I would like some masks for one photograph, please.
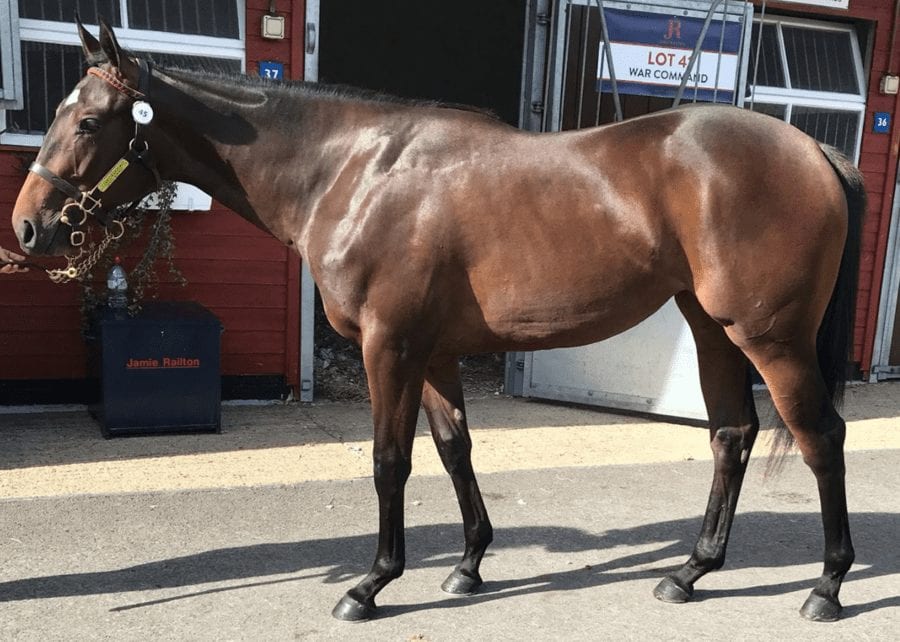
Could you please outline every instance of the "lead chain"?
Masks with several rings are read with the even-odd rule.
[[[124,231],[121,221],[115,221],[119,226],[120,230],[118,234],[111,233],[109,228],[105,228],[105,236],[92,250],[82,262],[78,263],[79,259],[84,256],[84,252],[80,252],[76,257],[67,256],[67,268],[46,270],[51,281],[58,284],[66,283],[73,280],[79,280],[91,270],[102,257],[111,243],[122,238]]]

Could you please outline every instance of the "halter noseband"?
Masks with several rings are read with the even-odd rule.
[[[135,123],[135,134],[129,143],[128,150],[89,191],[82,191],[70,182],[57,175],[35,160],[28,169],[73,200],[62,207],[60,222],[70,226],[70,244],[75,247],[81,246],[85,239],[84,232],[78,229],[92,215],[106,228],[112,223],[118,226],[116,237],[121,236],[124,230],[121,219],[138,205],[139,200],[132,203],[120,217],[112,217],[104,211],[101,200],[102,196],[119,177],[135,164],[139,164],[154,175],[157,185],[161,184],[160,176],[147,144],[142,135],[142,126],[149,123],[153,113],[148,104],[150,79],[152,73],[149,63],[141,59],[136,59],[140,69],[139,90],[127,85],[112,74],[98,67],[89,67],[87,73],[103,80],[119,92],[135,101],[133,108]],[[137,109],[142,106],[148,110],[149,117],[139,117]],[[78,221],[73,220],[72,213],[76,210],[81,214]]]

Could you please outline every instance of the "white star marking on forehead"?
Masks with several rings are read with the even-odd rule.
[[[74,104],[79,100],[80,90],[78,87],[69,94],[65,101],[64,106],[68,106]]]

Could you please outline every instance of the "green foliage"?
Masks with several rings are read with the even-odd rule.
[[[147,296],[156,297],[159,283],[158,264],[164,262],[172,279],[183,287],[188,283],[174,263],[175,243],[171,220],[170,208],[177,192],[177,185],[172,182],[164,182],[156,194],[154,210],[140,205],[123,217],[124,233],[120,239],[111,242],[101,256],[86,273],[77,278],[81,285],[81,308],[83,327],[87,328],[97,309],[107,303],[106,275],[122,249],[132,244],[146,234],[147,238],[146,248],[137,265],[127,272],[129,313],[136,314]]]

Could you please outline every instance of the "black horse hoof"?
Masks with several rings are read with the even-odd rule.
[[[690,600],[693,594],[693,588],[685,585],[671,576],[667,576],[661,580],[654,590],[654,596],[661,601],[669,603],[684,603]]]
[[[469,595],[473,593],[482,585],[483,581],[479,575],[472,576],[464,573],[456,568],[447,578],[441,586],[442,590],[448,593],[456,595]]]
[[[812,621],[825,622],[832,622],[839,619],[842,609],[841,604],[836,600],[812,592],[800,610],[801,615],[807,619]]]
[[[359,601],[348,594],[345,594],[334,608],[332,614],[334,618],[344,621],[363,621],[371,619],[375,614],[375,606],[374,602],[368,602],[364,603]]]

